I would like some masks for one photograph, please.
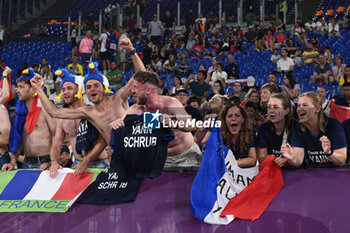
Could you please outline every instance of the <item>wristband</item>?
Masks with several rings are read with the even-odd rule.
[[[2,76],[1,79],[6,79],[4,78],[8,79],[8,77],[6,76]]]
[[[135,47],[134,49],[129,52],[130,56],[135,55],[136,51]]]
[[[332,148],[329,154],[324,154],[328,157],[331,156],[334,152],[334,150]]]

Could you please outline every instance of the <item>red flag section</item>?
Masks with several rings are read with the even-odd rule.
[[[64,179],[64,180],[60,187],[56,193],[51,199],[52,200],[71,200],[73,199],[85,189],[90,183],[94,175],[94,173],[89,172],[85,172],[80,175],[76,176],[72,173],[68,173]]]
[[[36,96],[33,102],[31,107],[28,111],[28,113],[26,117],[26,122],[28,134],[30,135],[34,129],[36,123],[40,115],[41,109],[41,103],[38,97],[39,96]]]
[[[330,104],[330,117],[337,119],[341,124],[344,120],[350,118],[350,107],[349,107],[338,105],[335,104],[334,101],[331,101]]]
[[[249,185],[241,192],[236,196],[230,200],[223,211],[220,216],[223,217],[229,215],[233,215],[235,218],[255,220],[259,218],[264,211],[279,192],[284,184],[281,168],[274,163],[275,157],[270,154],[259,166],[259,173]]]

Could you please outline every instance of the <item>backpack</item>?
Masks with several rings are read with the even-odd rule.
[[[110,33],[106,32],[107,36],[105,44],[106,49],[110,52],[114,52],[117,48],[117,43],[118,41],[114,33]]]

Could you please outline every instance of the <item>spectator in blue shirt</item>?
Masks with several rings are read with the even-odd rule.
[[[332,68],[326,61],[326,56],[324,55],[320,55],[319,58],[319,64],[317,64],[314,68],[314,72],[312,76],[311,77],[311,81],[312,83],[317,82],[320,84],[323,84],[323,82],[328,85],[329,83],[334,81],[332,75],[331,77],[331,72]]]

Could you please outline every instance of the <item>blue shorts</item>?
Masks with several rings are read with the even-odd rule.
[[[81,56],[83,63],[87,63],[90,62],[92,54],[93,53],[81,53]]]

